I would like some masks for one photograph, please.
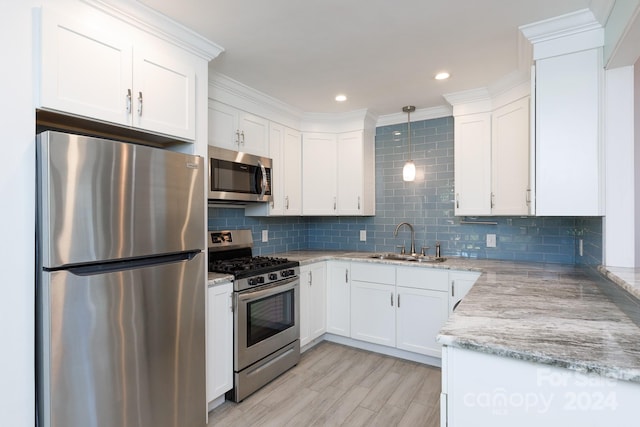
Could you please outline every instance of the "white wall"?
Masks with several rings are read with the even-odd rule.
[[[2,131],[0,162],[0,234],[1,238],[0,257],[2,270],[0,308],[0,337],[3,341],[0,356],[0,425],[14,427],[33,426],[35,413],[34,360],[34,260],[35,176],[34,111],[32,101],[31,58],[32,53],[31,36],[31,0],[3,1],[0,34],[2,45],[3,65],[1,74],[0,127]]]
[[[638,254],[635,247],[636,220],[635,183],[636,165],[640,165],[636,160],[637,153],[634,147],[634,66],[628,66],[605,71],[605,121],[606,193],[605,241],[605,264],[609,266],[626,267],[635,267]]]

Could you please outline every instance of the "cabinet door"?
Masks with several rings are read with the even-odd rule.
[[[491,215],[491,138],[490,134],[491,117],[490,113],[478,113],[455,117],[454,130],[454,163],[455,185],[455,215]]]
[[[284,142],[285,130],[283,126],[275,123],[270,123],[269,128],[269,156],[272,160],[272,190],[273,200],[267,207],[269,215],[279,216],[284,214],[285,200],[284,190],[286,179],[285,175],[286,169],[286,165],[284,149]]]
[[[239,128],[240,132],[239,147],[239,151],[245,152],[260,156],[267,156],[269,151],[268,145],[269,141],[269,124],[268,120],[262,118],[242,111],[239,116]]]
[[[77,21],[67,15],[46,9],[42,11],[39,60],[40,94],[39,107],[129,126],[131,119],[127,95],[132,88],[132,44],[115,22],[102,18],[105,22],[98,22],[93,25],[88,21]]]
[[[209,101],[208,112],[208,144],[211,145],[236,151],[238,150],[238,140],[239,136],[238,129],[238,124],[239,111],[236,109],[225,104],[213,101]]]
[[[303,177],[302,206],[304,215],[337,215],[337,185],[336,136],[332,134],[309,133],[303,135],[302,168]]]
[[[497,215],[529,215],[529,179],[530,175],[529,166],[529,122],[530,116],[529,107],[530,97],[526,97],[494,110],[492,117],[492,195],[493,199],[492,214]]]
[[[436,341],[436,337],[447,320],[448,314],[448,303],[447,292],[401,287],[397,287],[396,334],[396,348],[435,357],[441,357],[441,346]]]
[[[301,267],[300,272],[300,345],[304,346],[320,336],[326,331],[326,267],[325,263],[317,263]]]
[[[480,273],[474,272],[451,271],[449,274],[450,283],[449,304],[449,313],[452,313],[456,303],[463,299],[480,276]]]
[[[196,104],[195,81],[195,67],[192,58],[183,51],[159,40],[155,40],[135,49],[133,75],[134,82],[133,105],[133,125],[143,129],[187,139],[195,140],[195,114]]]
[[[327,286],[327,332],[348,337],[350,336],[350,293],[350,262],[331,261],[328,263]]]
[[[603,214],[602,149],[600,140],[601,118],[600,109],[603,74],[602,49],[592,49],[579,52],[536,60],[536,216],[599,216]]]
[[[396,343],[395,310],[395,286],[368,282],[363,282],[351,280],[351,338],[382,345],[394,347]]]
[[[355,131],[353,132],[339,134],[337,142],[337,179],[338,215],[362,215],[363,191],[363,160],[363,131]]]
[[[284,215],[302,215],[302,144],[300,132],[285,127],[283,144],[284,144],[283,152],[284,164],[283,162],[284,176],[283,190],[284,198]]]
[[[230,282],[209,287],[207,295],[208,300],[207,325],[207,382],[206,393],[208,402],[222,395],[233,387],[233,326],[232,299],[233,286]]]

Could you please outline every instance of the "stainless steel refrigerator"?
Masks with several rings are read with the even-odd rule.
[[[205,377],[205,282],[204,163],[202,158],[150,147],[50,131],[37,136],[38,197],[37,235],[38,239],[37,322],[37,355],[38,425],[48,427],[181,427],[204,426],[206,414]]]

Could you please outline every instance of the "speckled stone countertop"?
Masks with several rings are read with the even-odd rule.
[[[234,276],[232,275],[220,273],[215,273],[209,272],[208,275],[208,285],[209,287],[214,286],[221,283],[231,281],[234,279]]]
[[[639,295],[638,282],[626,282],[627,278],[619,278],[614,269],[601,268],[602,274],[610,278],[614,283],[591,270],[577,266],[452,258],[441,264],[417,264],[413,262],[388,261],[370,258],[371,253],[312,251],[300,251],[276,254],[299,262],[303,265],[333,259],[418,266],[428,268],[480,271],[482,275],[441,331],[438,339],[441,344],[602,375],[611,378],[640,383],[640,305],[629,288],[635,288]]]

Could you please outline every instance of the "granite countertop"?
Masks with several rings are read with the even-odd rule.
[[[275,255],[299,261],[302,265],[333,259],[460,270],[481,271],[481,276],[441,331],[438,339],[441,344],[576,370],[580,372],[593,373],[620,380],[640,382],[640,304],[636,298],[640,293],[639,280],[628,282],[629,278],[616,269],[600,268],[602,274],[611,280],[587,268],[577,266],[458,258],[449,258],[445,263],[428,264],[371,259],[369,253],[338,251],[294,251]],[[634,271],[632,278],[640,278]]]
[[[208,275],[208,285],[209,287],[222,283],[226,282],[233,281],[234,277],[233,275],[221,273],[215,273],[209,272]]]

